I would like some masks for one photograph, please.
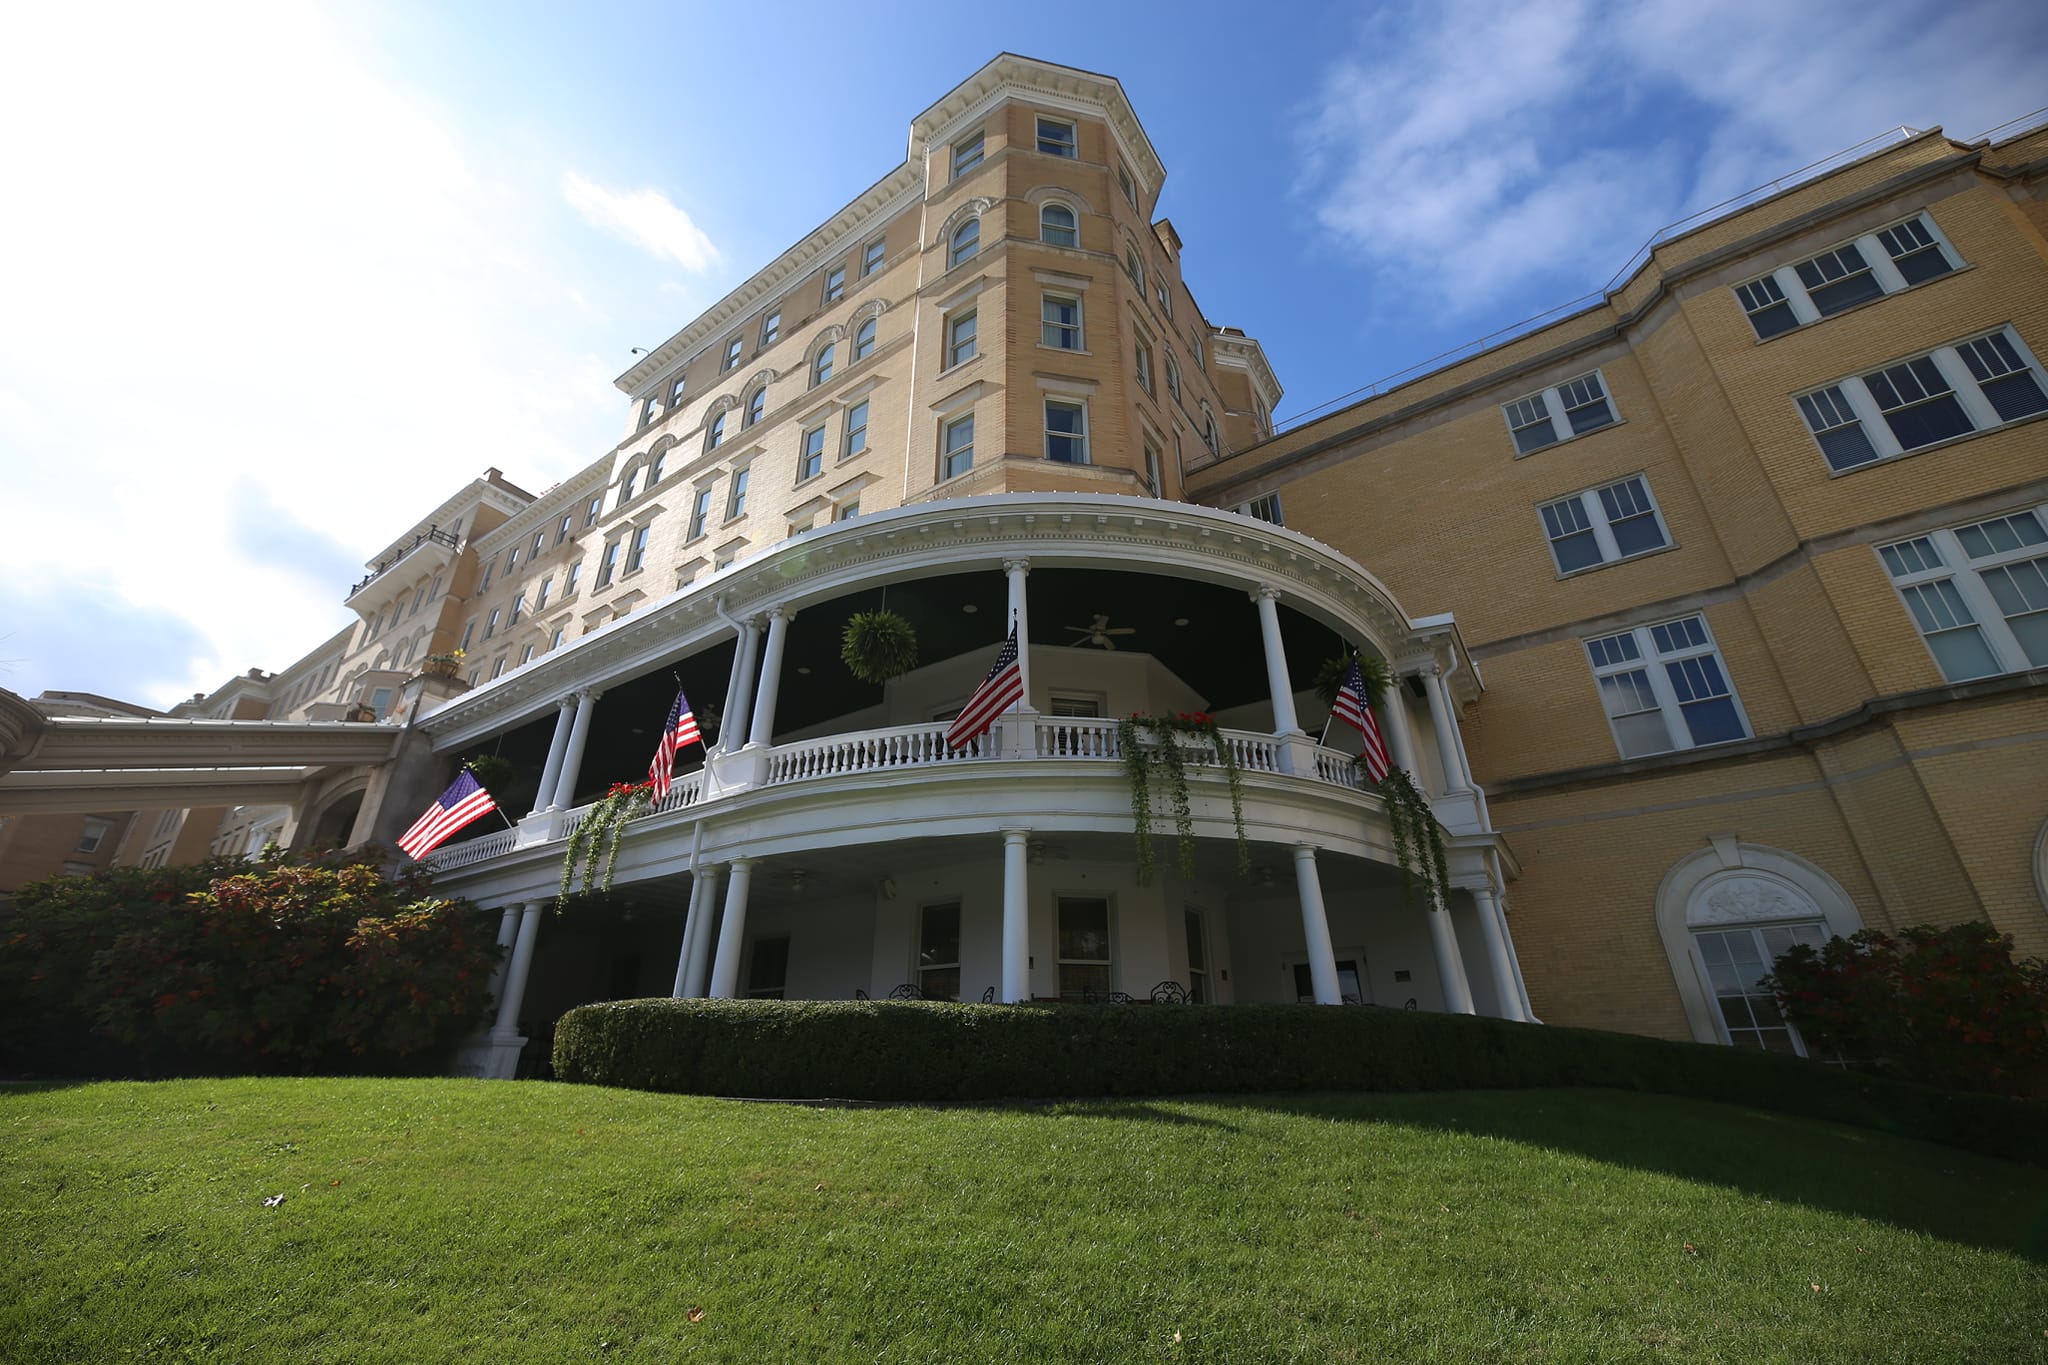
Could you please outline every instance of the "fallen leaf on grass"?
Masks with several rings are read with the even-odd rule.
[[[1822,1285],[1818,1283],[1810,1283],[1810,1288],[1813,1292],[1818,1293],[1822,1292]]]
[[[1688,1241],[1683,1244],[1684,1253],[1688,1255],[1697,1257],[1699,1253],[1697,1249],[1693,1243]]]
[[[265,1208],[274,1208],[280,1206],[285,1200],[285,1195],[280,1193],[275,1195],[267,1197],[262,1201]]]
[[[704,1319],[705,1310],[700,1307],[693,1307],[686,1312],[686,1320],[693,1324],[699,1323]]]
[[[824,1182],[819,1182],[814,1187],[814,1192],[823,1192],[825,1188]]]

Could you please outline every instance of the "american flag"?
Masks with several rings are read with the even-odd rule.
[[[683,691],[679,689],[649,769],[649,779],[652,786],[652,800],[659,803],[671,790],[675,758],[687,744],[702,742],[700,729]]]
[[[1023,686],[1016,627],[1013,627],[990,672],[946,732],[945,741],[949,749],[964,748],[975,738],[988,730],[997,716],[1022,698]]]
[[[1331,712],[1333,718],[1341,720],[1359,730],[1363,740],[1361,756],[1370,779],[1376,784],[1386,777],[1391,767],[1387,749],[1370,705],[1366,698],[1366,688],[1358,661],[1354,655],[1344,675]]]
[[[495,801],[470,772],[464,769],[454,781],[398,840],[398,846],[415,859],[420,859],[468,824],[497,809]]]

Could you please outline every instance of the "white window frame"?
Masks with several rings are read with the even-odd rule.
[[[686,387],[686,376],[678,376],[673,381],[670,387],[667,402],[668,408],[672,410],[682,403]]]
[[[1574,576],[1672,548],[1674,543],[1644,472],[1640,472],[1537,505],[1536,511],[1560,578]],[[1629,520],[1648,514],[1662,537],[1658,545],[1626,553],[1620,549],[1612,528],[1616,520]],[[1567,568],[1558,552],[1558,543],[1565,536],[1590,532],[1601,557],[1596,562]],[[1646,510],[1618,518],[1611,517],[1604,494],[1625,489],[1632,484],[1639,485]]]
[[[1160,449],[1148,435],[1142,442],[1145,475],[1149,495],[1156,499],[1164,499],[1163,477],[1163,462]]]
[[[1152,348],[1143,337],[1135,337],[1134,342],[1134,374],[1141,388],[1148,394],[1156,394],[1154,386],[1154,369],[1152,355]]]
[[[1280,526],[1285,525],[1280,493],[1275,491],[1250,500],[1231,509],[1239,514]]]
[[[782,310],[778,307],[764,315],[760,331],[760,346],[764,349],[779,340],[782,317]]]
[[[1041,292],[1041,330],[1040,345],[1045,348],[1073,353],[1085,353],[1086,345],[1084,300],[1080,294],[1055,291]],[[1048,309],[1058,305],[1071,305],[1073,312],[1073,322],[1056,321],[1047,317]],[[1065,344],[1070,336],[1072,344]]]
[[[868,450],[867,430],[870,418],[869,401],[864,399],[848,408],[841,444],[840,460],[845,460]],[[859,445],[855,444],[857,434]]]
[[[1092,463],[1090,451],[1088,404],[1084,399],[1046,396],[1043,403],[1047,461],[1072,465],[1088,465]],[[1078,415],[1078,432],[1057,432],[1052,428],[1051,413],[1054,408],[1071,411]],[[1078,443],[1078,455],[1072,459],[1053,456],[1054,441]]]
[[[2011,325],[2005,325],[1793,395],[1794,406],[1833,477],[1939,447],[2040,415],[2032,413],[2006,420],[1983,391],[1965,355],[1997,358],[2001,364],[2010,364],[1993,349],[2002,341],[2024,368],[1993,376],[1993,380],[2030,372],[2041,393],[2048,397],[2048,373]],[[1971,424],[1971,429],[1906,448],[1894,430],[1867,381],[1923,362],[1931,361]],[[1859,427],[1872,452],[1869,457],[1837,465],[1820,439],[1823,433]],[[1902,405],[1900,412],[1919,404]]]
[[[974,450],[974,412],[970,411],[942,422],[940,432],[941,480],[948,480],[967,473],[973,468]],[[963,445],[956,447],[952,444],[954,433],[964,428],[968,438]]]
[[[1603,370],[1595,369],[1501,404],[1501,409],[1517,459],[1619,425],[1622,421],[1611,387],[1606,383]],[[1585,385],[1590,380],[1598,389],[1598,398],[1607,408],[1608,420],[1580,431],[1574,429],[1570,413],[1591,408],[1592,403]],[[1535,429],[1547,421],[1552,439],[1524,448],[1519,435],[1521,431]]]
[[[974,216],[966,219],[956,226],[948,238],[946,249],[947,270],[951,270],[979,255],[980,249],[980,216]]]
[[[613,582],[617,574],[621,539],[615,537],[606,542],[601,552],[599,569],[593,586],[601,588],[607,586]]]
[[[1122,165],[1118,165],[1116,169],[1120,189],[1132,209],[1139,210],[1139,203],[1134,180]]]
[[[1704,613],[1694,613],[1591,638],[1583,641],[1596,683],[1595,693],[1615,740],[1618,752],[1624,760],[1738,742],[1754,737],[1754,732]],[[1666,666],[1711,658],[1724,686],[1742,734],[1723,740],[1694,743],[1679,695]],[[1652,706],[1617,716],[1608,709],[1606,679],[1639,672],[1652,697]],[[1614,721],[1636,715],[1650,714],[1653,710],[1661,715],[1669,744],[1661,748],[1627,748]],[[1699,639],[1660,651],[1654,635],[1659,629],[1697,624]],[[1632,640],[1635,654],[1626,657],[1613,648],[1613,641]]]
[[[1072,121],[1041,114],[1035,116],[1033,147],[1041,154],[1078,161],[1078,125]],[[1048,128],[1055,130],[1052,138],[1046,136]],[[1066,134],[1063,138],[1059,136],[1060,131]]]
[[[536,591],[536,595],[532,609],[536,614],[545,611],[554,580],[553,575],[548,575],[542,579]]]
[[[623,575],[630,575],[638,572],[643,568],[651,532],[651,525],[644,525],[634,529],[627,543]]]
[[[1126,243],[1125,266],[1127,274],[1132,280],[1140,296],[1143,296],[1145,288],[1145,268],[1141,257],[1135,245]]]
[[[707,423],[704,449],[708,452],[716,449],[723,443],[725,420],[728,410],[722,410],[712,416]]]
[[[852,341],[850,363],[857,363],[867,358],[873,354],[877,346],[879,325],[877,318],[870,317],[856,325]]]
[[[1055,893],[1053,922],[1054,936],[1055,988],[1064,999],[1065,992],[1060,983],[1066,966],[1089,967],[1101,966],[1105,969],[1104,993],[1116,989],[1117,929],[1116,905],[1114,899],[1108,895]],[[1060,944],[1060,918],[1065,901],[1100,902],[1105,909],[1105,958],[1069,958],[1062,955]]]
[[[809,369],[810,388],[815,388],[831,381],[836,363],[836,341],[823,346],[812,359]]]
[[[824,272],[822,280],[823,303],[828,305],[840,301],[845,297],[848,272],[847,266],[844,262]]]
[[[82,822],[81,833],[73,851],[88,854],[96,853],[108,834],[114,827],[114,821],[99,817],[88,817]]]
[[[1938,252],[1948,268],[1917,283],[1930,283],[1963,268],[1965,262],[1928,212],[1922,211],[1829,246],[1800,260],[1775,268],[1730,288],[1760,342],[1918,286],[1899,269],[1898,261],[1928,250]],[[1879,290],[1878,295],[1825,313],[1813,300],[1813,290],[1835,282],[1810,287],[1800,275],[1801,267],[1839,259],[1837,253],[1853,246],[1863,261],[1864,270],[1848,272],[1838,278],[1867,272]],[[1788,308],[1793,325],[1767,332],[1758,319],[1781,303]],[[1930,239],[1924,243],[1912,240],[1917,233]],[[1895,244],[1908,249],[1894,251]]]
[[[494,608],[489,612],[482,639],[487,640],[493,637],[497,629],[503,610],[499,608]]]
[[[688,540],[694,540],[706,535],[715,485],[708,484],[698,488],[694,495],[688,531]]]
[[[985,158],[986,129],[977,129],[952,144],[950,156],[950,179],[956,180],[981,164]]]
[[[2048,567],[2048,540],[2028,541],[2023,519],[2031,518],[2034,533],[2048,533],[2048,502],[1872,547],[1945,680],[1959,682],[2046,667],[2048,660],[2031,661],[2004,608],[1983,576],[1988,572],[2005,576],[2011,590],[2029,605],[2027,589],[2039,595]],[[1995,667],[1988,670],[1951,673],[1931,637],[1972,630]],[[2015,532],[2015,546],[2002,550],[1988,547],[1989,529],[2004,523]],[[1973,532],[1988,543],[1986,552],[1973,556],[1965,536]],[[2022,615],[2040,615],[2039,608]]]
[[[743,338],[736,335],[728,340],[722,359],[721,372],[726,372],[736,367],[740,360],[743,347]]]
[[[753,389],[748,395],[743,410],[743,426],[750,427],[761,421],[765,416],[767,404],[767,387],[765,383]]]
[[[733,470],[730,480],[725,521],[730,522],[737,519],[745,514],[750,474],[750,467],[742,466]]]
[[[1040,206],[1039,216],[1040,240],[1045,244],[1078,249],[1080,243],[1080,217],[1074,208],[1063,201],[1048,201]],[[1055,229],[1048,227],[1047,216],[1056,210],[1065,214],[1070,221],[1066,227]],[[1068,241],[1057,241],[1049,234],[1054,231],[1064,232],[1072,238]]]
[[[1172,399],[1179,400],[1182,396],[1181,374],[1175,358],[1169,349],[1165,356],[1165,367],[1167,386]]]
[[[886,238],[878,237],[863,246],[861,274],[863,279],[881,268],[886,258]]]
[[[943,336],[944,353],[942,370],[949,370],[973,360],[978,354],[978,309],[971,307],[946,315]],[[963,341],[955,334],[960,324],[973,324],[975,334],[964,338],[964,353],[962,353]]]
[[[796,483],[801,483],[822,474],[825,463],[826,439],[826,426],[822,423],[805,429],[800,433]]]
[[[912,968],[921,999],[945,999],[950,997],[933,994],[925,988],[925,973],[950,971],[955,974],[956,986],[952,999],[957,1000],[964,985],[960,957],[965,936],[965,918],[962,901],[955,899],[920,906],[915,954]],[[931,911],[952,911],[954,934],[954,960],[927,962],[925,958],[925,918]]]

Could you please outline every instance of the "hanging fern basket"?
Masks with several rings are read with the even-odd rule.
[[[634,784],[615,784],[602,798],[592,804],[570,834],[563,862],[558,905],[567,905],[576,893],[574,885],[579,869],[583,881],[581,895],[609,891],[625,824],[652,805],[652,783]]]
[[[1360,653],[1358,661],[1369,704],[1378,705],[1392,683],[1386,662],[1377,656]],[[1347,654],[1326,659],[1319,669],[1313,686],[1316,694],[1326,707],[1334,704],[1350,659]]]
[[[1186,769],[1189,762],[1201,762],[1196,749],[1181,746],[1182,735],[1202,739],[1227,777],[1235,829],[1239,876],[1249,873],[1250,855],[1243,822],[1241,776],[1233,754],[1214,719],[1198,712],[1167,716],[1134,715],[1118,722],[1119,743],[1130,787],[1138,884],[1149,886],[1154,868],[1152,781],[1155,773],[1165,781],[1177,835],[1178,861],[1183,877],[1194,877],[1194,832]]]
[[[918,665],[917,635],[908,621],[896,613],[884,609],[857,613],[848,619],[842,638],[841,659],[854,677],[863,682],[879,685],[905,673]]]

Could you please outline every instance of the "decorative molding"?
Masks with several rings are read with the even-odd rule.
[[[950,243],[954,232],[969,218],[980,218],[994,207],[995,201],[987,196],[977,196],[964,201],[949,214],[942,224],[934,245],[940,249],[945,249]]]

